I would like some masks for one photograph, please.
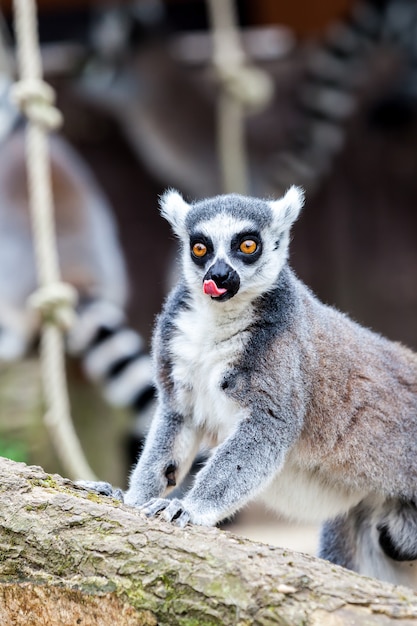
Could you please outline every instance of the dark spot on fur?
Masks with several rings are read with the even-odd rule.
[[[168,486],[176,486],[176,475],[175,477],[176,465],[174,464],[169,464],[165,471],[165,477],[167,478],[167,482]]]
[[[281,242],[282,237],[280,236],[275,242],[274,246],[274,250],[277,250]]]
[[[229,390],[234,390],[236,387],[238,380],[236,375],[235,374],[227,373],[225,377],[223,379],[220,384],[221,389],[224,390],[228,389]]]
[[[237,471],[240,471],[241,470],[241,466],[239,465],[237,465]]]

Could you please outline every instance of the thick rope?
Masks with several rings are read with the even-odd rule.
[[[17,48],[17,57],[21,80],[12,89],[12,98],[28,118],[26,146],[28,185],[39,289],[30,299],[30,304],[40,311],[43,322],[41,332],[41,357],[43,384],[47,408],[45,422],[64,469],[71,478],[95,479],[94,475],[85,458],[71,420],[65,370],[64,342],[62,332],[70,325],[77,294],[72,286],[61,282],[56,241],[47,132],[60,126],[62,116],[53,105],[55,97],[54,90],[42,80],[42,65],[38,38],[35,0],[14,0],[14,13]]]
[[[245,119],[247,111],[255,111],[263,107],[270,101],[273,91],[272,82],[266,73],[248,64],[239,36],[233,0],[207,0],[213,38],[213,65],[221,84],[220,93],[218,97],[217,127],[218,149],[223,182],[223,192],[228,193],[235,192],[244,194],[248,192],[248,167],[245,134]]]

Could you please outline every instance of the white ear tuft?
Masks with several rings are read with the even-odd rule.
[[[292,185],[283,197],[275,201],[269,203],[274,213],[275,223],[281,230],[287,229],[289,230],[294,222],[297,218],[304,203],[304,190],[300,187]]]
[[[174,231],[178,236],[182,235],[184,227],[185,217],[190,209],[190,205],[186,203],[180,193],[173,189],[169,189],[161,196],[160,200],[161,214],[171,225]]]

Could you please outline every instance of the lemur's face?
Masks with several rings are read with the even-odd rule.
[[[221,213],[211,218],[195,224],[188,234],[189,241],[188,250],[184,251],[188,258],[184,258],[184,270],[188,283],[194,287],[202,290],[204,294],[219,302],[227,301],[238,293],[254,287],[261,288],[260,279],[268,262],[269,243],[267,233],[263,233],[255,222],[248,220],[238,220],[235,216]]]
[[[203,294],[212,300],[220,303],[225,302],[238,295],[252,299],[272,289],[288,256],[289,230],[301,207],[303,198],[301,190],[292,187],[283,198],[275,202],[271,202],[234,195],[219,196],[190,205],[185,202],[177,192],[168,192],[162,199],[162,213],[170,222],[182,243],[184,277],[188,288]]]

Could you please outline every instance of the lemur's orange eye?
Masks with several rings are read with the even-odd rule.
[[[240,244],[240,251],[244,253],[245,254],[252,254],[256,251],[257,247],[257,243],[253,240],[249,239],[244,241]]]
[[[198,242],[193,245],[192,251],[195,257],[200,258],[204,257],[206,255],[207,251],[207,246],[200,242]]]

